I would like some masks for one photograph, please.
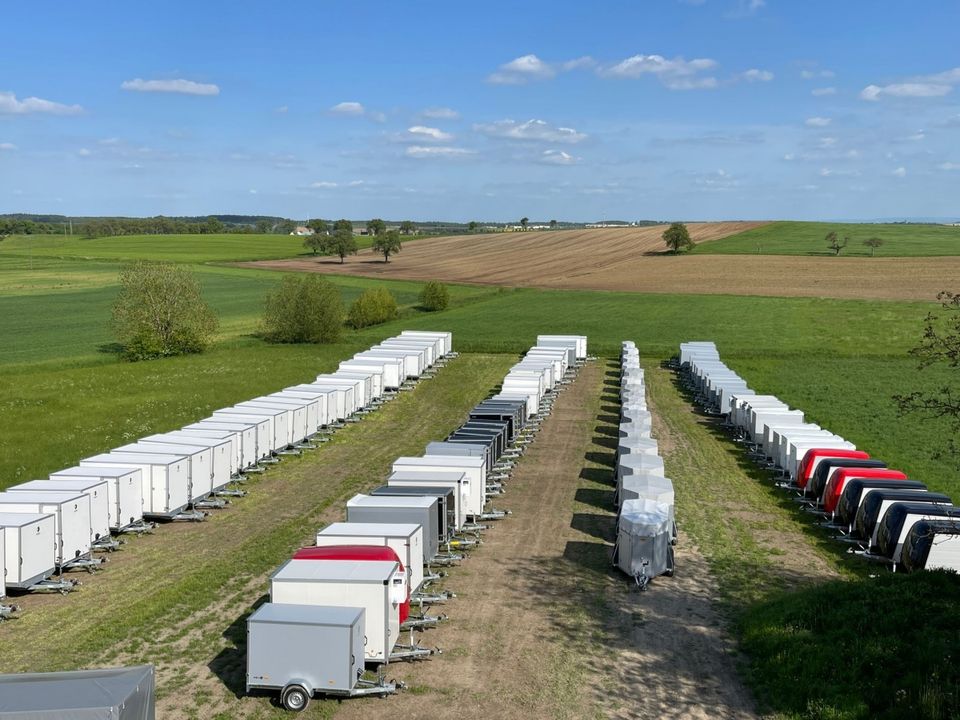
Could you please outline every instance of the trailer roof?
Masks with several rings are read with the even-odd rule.
[[[485,459],[479,456],[428,456],[426,457],[398,457],[394,462],[394,466],[432,466],[449,467],[454,468],[460,466],[471,468],[476,468],[485,467]]]
[[[5,492],[0,492],[0,504],[38,503],[43,504],[61,504],[88,497],[83,493],[69,490],[48,492],[44,491],[26,491],[13,490]]]
[[[347,501],[347,507],[399,507],[428,508],[436,503],[436,499],[429,497],[390,497],[374,496],[358,494]]]
[[[128,468],[116,467],[92,466],[76,466],[51,473],[51,477],[55,475],[60,476],[93,477],[108,477],[113,478],[120,477],[137,472],[143,472],[138,468]]]
[[[312,626],[325,625],[336,626],[353,625],[358,619],[363,618],[365,610],[360,607],[338,607],[311,605],[304,605],[273,603],[266,603],[249,616],[248,622],[303,625]]]
[[[337,536],[364,536],[407,537],[415,534],[422,526],[412,523],[377,523],[355,522],[336,522],[329,525],[320,530],[318,534]]]
[[[45,513],[28,513],[0,512],[0,527],[21,527],[33,524],[46,518],[54,518],[53,514]]]
[[[270,576],[271,581],[281,582],[296,581],[369,583],[386,584],[399,569],[399,563],[392,561],[331,560],[320,562],[313,560],[292,560],[288,561]]]
[[[388,483],[390,479],[407,480],[412,480],[430,482],[436,481],[459,482],[466,478],[465,473],[453,471],[447,472],[432,472],[428,474],[421,473],[414,470],[400,470],[389,474]]]
[[[0,675],[0,716],[19,719],[66,718],[73,720],[98,720],[104,718],[145,718],[154,716],[154,669],[152,665],[66,672]]]

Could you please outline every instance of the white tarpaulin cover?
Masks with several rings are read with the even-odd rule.
[[[154,669],[152,665],[69,672],[0,675],[0,717],[4,720],[154,720]]]

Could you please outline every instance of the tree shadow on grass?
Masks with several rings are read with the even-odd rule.
[[[96,348],[98,353],[118,355],[122,355],[124,351],[124,347],[122,344],[115,342],[99,344]]]

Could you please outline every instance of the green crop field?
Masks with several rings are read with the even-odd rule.
[[[849,243],[842,251],[841,256],[871,256],[871,249],[863,244],[864,239],[878,237],[884,242],[875,252],[876,257],[939,256],[960,256],[960,227],[918,224],[856,224],[782,221],[772,223],[724,238],[697,245],[691,252],[702,254],[758,254],[781,255],[834,255],[823,238],[833,230],[842,238],[849,237]]]
[[[170,257],[155,249],[169,239],[147,238],[134,251],[124,246],[131,238],[91,241],[42,239],[34,246],[0,243],[0,411],[0,488],[74,464],[77,460],[150,433],[168,430],[205,416],[213,409],[296,383],[333,368],[352,353],[405,328],[451,329],[457,349],[468,353],[456,382],[440,381],[427,396],[437,402],[455,396],[458,410],[481,396],[539,332],[588,334],[592,353],[613,357],[622,339],[636,340],[649,372],[684,340],[713,339],[725,360],[760,392],[772,392],[805,411],[808,419],[828,427],[935,489],[960,496],[960,484],[952,461],[931,456],[950,436],[946,424],[896,416],[893,394],[939,387],[952,379],[946,371],[919,371],[907,352],[919,340],[923,319],[933,304],[808,299],[665,295],[451,286],[452,308],[440,313],[425,313],[416,308],[420,283],[333,277],[347,302],[366,287],[384,285],[399,299],[402,316],[395,322],[345,334],[341,342],[326,346],[270,346],[255,336],[264,295],[279,282],[280,273],[207,264],[263,256],[263,235],[232,249],[218,237],[177,238],[176,260],[190,264],[198,274],[206,296],[221,317],[221,331],[212,349],[201,355],[130,364],[120,361],[111,346],[110,314],[121,257]],[[785,718],[861,718],[874,711],[869,684],[854,687],[849,708],[835,691],[814,697],[781,693],[784,674],[794,659],[779,656],[772,636],[815,625],[815,596],[793,593],[780,596],[781,587],[749,578],[772,567],[754,545],[749,565],[738,564],[740,525],[719,536],[710,513],[691,517],[691,533],[701,544],[721,536],[729,539],[705,553],[723,586],[749,655],[752,683],[762,700]],[[706,431],[695,429],[674,389],[662,378],[656,384],[677,424],[706,444]],[[710,469],[709,462],[729,452],[718,445],[691,467],[682,466],[678,493],[690,492]],[[794,651],[799,662],[836,652],[837,662],[855,663],[855,650],[797,642]],[[190,589],[189,609],[211,601],[212,589],[200,589],[203,565],[180,586]],[[724,486],[734,490],[755,479],[734,466],[725,470]],[[269,539],[271,549],[287,547],[302,528],[298,524]],[[846,598],[861,578],[835,582],[829,597]],[[912,585],[890,585],[891,603],[911,597]],[[132,626],[142,626],[162,604],[145,603]],[[103,649],[122,628],[93,637],[88,648]],[[757,507],[775,503],[771,490],[751,497]],[[449,412],[423,435],[438,432],[456,418]],[[87,242],[101,242],[89,256],[75,249]],[[842,547],[823,551],[841,565]],[[270,567],[270,559],[260,555],[255,567]],[[799,520],[778,519],[785,528]]]

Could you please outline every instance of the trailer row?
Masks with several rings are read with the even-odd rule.
[[[616,489],[614,500],[618,510],[617,536],[612,555],[612,563],[633,579],[643,591],[651,579],[661,575],[673,576],[674,571],[674,552],[677,536],[674,506],[675,496],[672,481],[665,476],[663,459],[659,456],[657,441],[652,437],[652,416],[647,407],[644,370],[640,365],[639,353],[633,341],[624,341],[620,350],[621,373],[619,393],[621,410],[615,459]]]
[[[249,474],[261,472],[284,456],[298,454],[328,440],[331,432],[359,420],[399,393],[412,388],[421,379],[431,377],[454,353],[450,332],[404,331],[341,363],[335,372],[318,375],[316,379],[215,411],[209,417],[171,432],[155,434],[79,461],[78,465],[51,474],[48,479],[23,482],[0,493],[0,600],[8,592],[69,592],[76,583],[63,577],[64,571],[78,569],[95,570],[103,560],[93,553],[118,549],[118,535],[150,531],[157,522],[204,520],[210,511],[225,507],[229,498],[244,496],[243,484]],[[0,605],[0,619],[10,616],[15,607]]]
[[[457,564],[477,545],[489,522],[505,518],[510,512],[492,507],[493,498],[503,495],[512,470],[536,434],[560,390],[574,379],[577,367],[586,360],[586,337],[543,336],[507,374],[498,392],[474,406],[465,422],[442,440],[428,443],[422,456],[397,457],[383,485],[346,501],[346,521],[331,524],[317,531],[314,546],[300,549],[270,576],[270,601],[257,609],[248,620],[246,689],[279,692],[281,704],[289,710],[303,710],[315,694],[349,697],[392,694],[399,686],[383,680],[383,667],[391,662],[424,658],[438,651],[420,645],[418,633],[439,624],[446,616],[429,614],[431,607],[453,598],[454,594],[436,589],[440,568]],[[369,668],[379,672],[375,680],[365,675]]]
[[[795,494],[795,499],[837,533],[836,538],[853,546],[855,554],[888,565],[894,570],[960,569],[960,511],[946,494],[930,491],[925,484],[875,458],[842,437],[807,420],[802,410],[792,408],[772,395],[759,394],[722,362],[713,342],[681,343],[677,364],[687,386],[703,409],[722,418],[736,440],[745,445],[753,460],[779,477],[778,486]]]

